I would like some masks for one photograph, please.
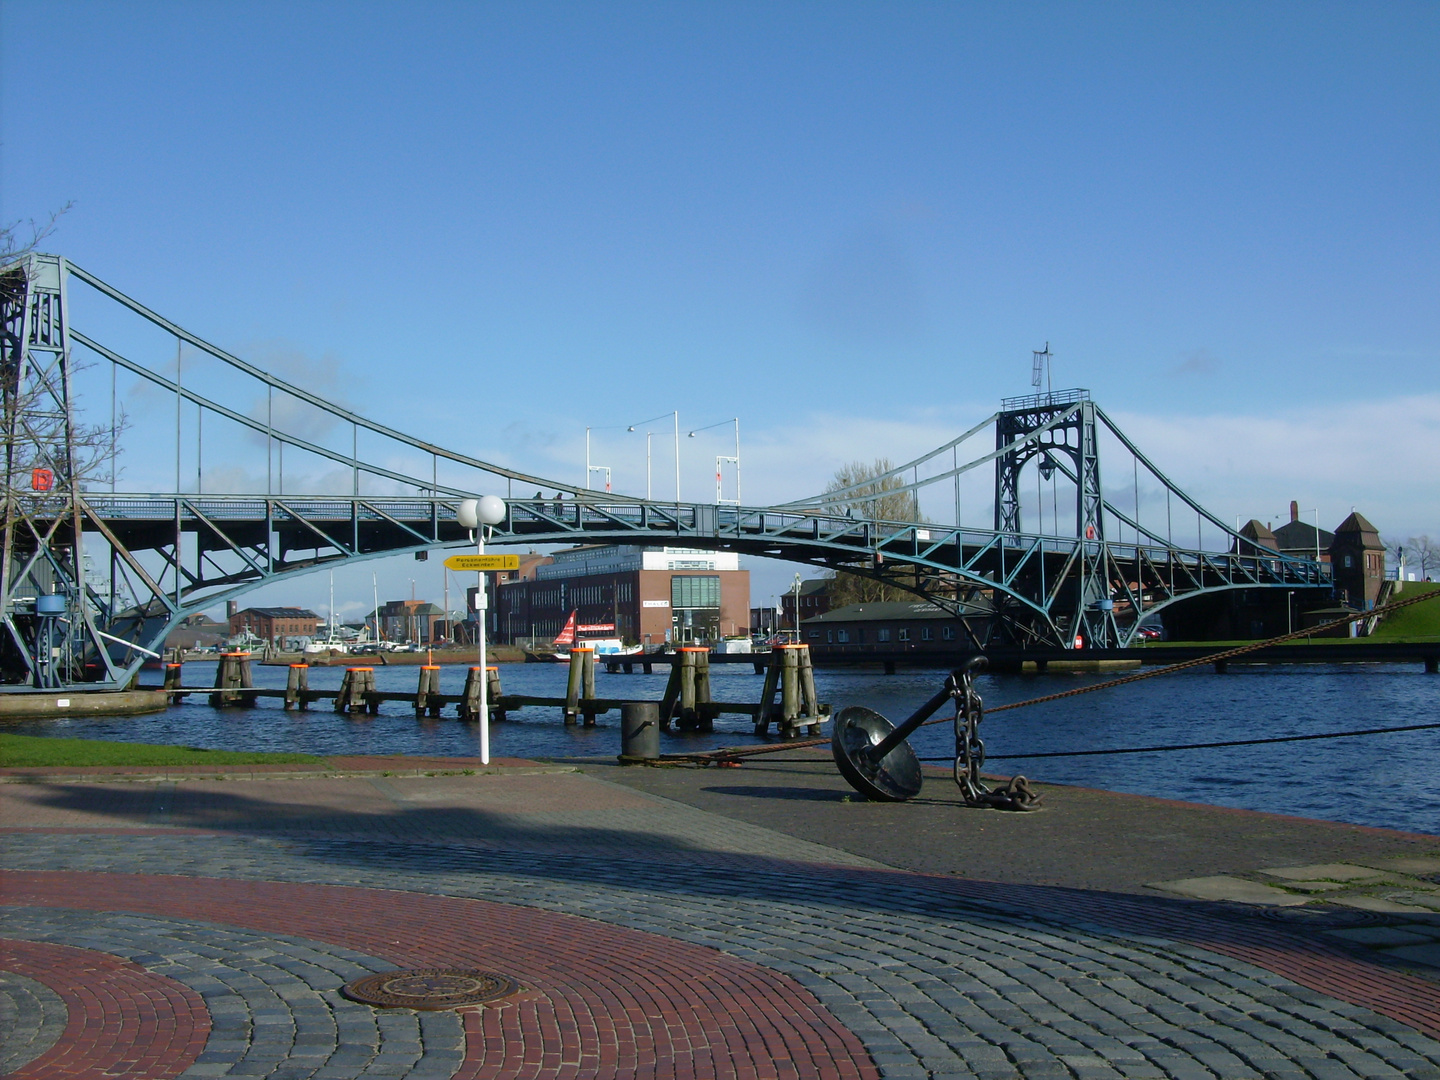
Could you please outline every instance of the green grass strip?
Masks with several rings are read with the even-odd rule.
[[[24,736],[0,733],[0,767],[139,766],[200,766],[270,764],[310,764],[324,769],[328,765],[323,757],[294,753],[269,753],[211,750],[177,746],[80,739]]]

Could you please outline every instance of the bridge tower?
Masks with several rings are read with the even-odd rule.
[[[73,683],[98,643],[84,586],[79,494],[87,449],[78,445],[71,407],[72,369],[64,268],[59,257],[31,254],[0,271],[0,424],[3,428],[3,549],[0,553],[0,663],[11,680],[17,674],[34,688],[57,688]]]
[[[1116,645],[1121,637],[1114,618],[1108,576],[1096,409],[1087,389],[1074,389],[1003,400],[996,421],[995,507],[994,526],[996,534],[1016,536],[1022,533],[1020,485],[1024,465],[1034,460],[1042,478],[1049,481],[1057,470],[1073,481],[1076,490],[1075,549],[1079,565],[1072,598],[1073,612],[1068,629],[1092,648]]]

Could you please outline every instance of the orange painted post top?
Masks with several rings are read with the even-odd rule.
[[[178,668],[182,667],[182,663],[171,662],[167,662],[166,667],[169,668]]]
[[[251,654],[247,651],[245,652],[237,651],[235,652],[229,652],[221,654],[227,657],[247,657]]]
[[[290,663],[288,667],[295,668],[308,668],[309,665],[306,663],[300,662],[302,663]]]
[[[498,666],[487,666],[486,671],[494,671],[498,672]]]
[[[709,652],[708,648],[704,647],[684,646],[685,647],[680,647],[678,651],[683,652]]]
[[[589,647],[576,647],[571,650],[572,653],[579,652],[583,652],[587,653],[595,651],[594,649]]]
[[[422,670],[439,670],[441,665],[427,664],[422,666]]]
[[[349,672],[373,672],[373,667],[353,667],[345,669]]]

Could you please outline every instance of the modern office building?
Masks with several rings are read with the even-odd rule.
[[[579,625],[593,634],[618,637],[627,642],[654,646],[666,643],[706,642],[750,633],[749,572],[740,568],[738,554],[677,547],[587,546],[554,552],[550,562],[535,566],[533,578],[498,583],[488,625],[495,641],[545,641],[557,635],[573,610]]]

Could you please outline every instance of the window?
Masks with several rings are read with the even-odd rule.
[[[878,628],[876,632],[876,641],[880,643],[888,643],[891,639],[891,630],[888,628]]]
[[[1344,567],[1348,569],[1352,567],[1353,563],[1352,556],[1348,554],[1344,556]]]
[[[942,640],[951,641],[955,639],[955,628],[949,624],[942,627]]]
[[[808,636],[811,640],[818,641],[820,637],[820,630],[813,629],[808,632]]]
[[[833,643],[834,640],[833,631],[828,629],[825,632],[825,639],[827,643]]]
[[[837,631],[837,639],[839,643],[849,643],[849,630],[841,629]]]
[[[898,630],[897,640],[903,642],[910,640],[909,633],[909,629],[903,627]]]
[[[671,578],[671,609],[696,608],[720,608],[720,577],[716,575],[676,575]]]
[[[924,641],[929,641],[933,640],[933,632],[931,627],[926,626],[921,628],[920,638]]]

